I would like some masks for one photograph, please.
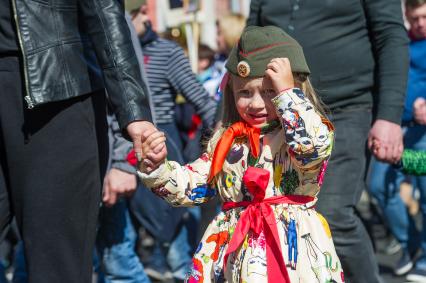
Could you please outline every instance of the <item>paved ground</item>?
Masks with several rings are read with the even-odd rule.
[[[400,252],[394,256],[388,256],[381,254],[377,254],[380,270],[383,280],[386,283],[401,283],[406,282],[405,278],[403,277],[397,277],[392,274],[392,268],[395,263],[397,256],[400,256]]]
[[[377,251],[376,255],[379,263],[380,270],[384,283],[401,283],[406,282],[405,277],[397,277],[392,274],[392,269],[401,254],[400,251],[396,253],[391,255],[385,254],[384,249],[389,246],[389,237],[386,232],[382,224],[381,225],[382,221],[373,213],[371,213],[371,210],[368,204],[365,200],[362,200],[359,208],[364,219],[367,219],[366,226],[369,230],[375,241],[376,251]],[[169,281],[162,281],[165,283],[176,283],[171,280]],[[8,274],[8,278],[11,278],[10,268]],[[96,275],[95,273],[93,283],[96,283]],[[421,219],[417,219],[418,224]],[[154,280],[153,283],[157,283]],[[212,216],[214,213],[212,211]]]
[[[366,220],[365,224],[370,233],[374,239],[374,242],[376,250],[376,254],[380,270],[381,275],[384,283],[402,283],[406,282],[405,277],[400,277],[394,276],[392,271],[395,264],[401,255],[401,250],[395,253],[390,255],[385,253],[386,248],[390,245],[391,238],[387,232],[380,219],[374,211],[374,206],[371,206],[364,194],[364,196],[360,202],[359,209],[361,214],[364,218]],[[168,281],[164,283],[175,283],[172,281]],[[212,209],[208,209],[207,214]],[[205,222],[204,225],[208,225]]]
[[[392,271],[395,264],[401,255],[401,250],[392,255],[388,255],[384,253],[384,250],[387,245],[389,245],[389,240],[383,237],[376,239],[376,250],[377,250],[376,254],[380,270],[381,275],[383,279],[383,282],[388,283],[401,283],[406,282],[405,278],[403,277],[394,276]]]
[[[383,252],[384,248],[389,244],[389,241],[384,239],[379,238],[379,239],[376,238],[377,251],[376,254],[379,265],[381,275],[384,283],[400,283],[409,282],[405,280],[405,276],[395,276],[392,271],[397,261],[400,257],[402,252],[400,251],[392,255],[388,255]]]
[[[383,253],[378,252],[377,254],[377,258],[379,263],[380,270],[382,277],[384,283],[402,283],[406,282],[404,278],[405,277],[397,277],[393,275],[392,270],[393,266],[400,255],[400,252],[397,253],[393,255],[386,255]],[[384,246],[389,242],[385,239],[379,239],[377,245]],[[175,283],[175,282],[171,280],[163,283]],[[153,282],[157,283],[160,281],[153,281]]]
[[[397,277],[393,276],[392,272],[392,268],[395,263],[400,255],[400,252],[393,255],[386,255],[381,251],[389,244],[389,240],[383,235],[383,231],[381,231],[381,227],[375,227],[376,240],[376,244],[378,252],[377,253],[377,257],[379,264],[382,277],[385,283],[401,283],[406,282],[403,277]],[[174,283],[174,281],[170,280],[163,283]],[[159,281],[153,281],[153,283],[157,283]],[[10,272],[8,277],[11,278]],[[96,283],[95,279],[92,283]]]

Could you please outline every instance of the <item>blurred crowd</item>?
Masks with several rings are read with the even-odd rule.
[[[108,169],[104,181],[103,196],[97,230],[96,248],[93,252],[94,279],[98,282],[183,282],[192,265],[192,257],[203,230],[221,207],[215,200],[203,207],[173,208],[142,185],[136,178],[135,159],[131,143],[125,139],[113,111],[108,110],[108,120],[110,152]],[[191,162],[200,156],[204,148],[203,140],[220,125],[222,89],[221,83],[225,73],[225,64],[232,47],[238,44],[239,37],[247,22],[258,25],[273,24],[262,13],[268,12],[272,14],[273,4],[257,12],[256,7],[261,1],[252,1],[251,15],[231,12],[217,17],[215,24],[214,44],[196,42],[198,60],[195,65],[190,63],[188,43],[185,37],[185,25],[171,28],[159,33],[155,29],[154,19],[150,18],[149,1],[126,1],[126,16],[134,37],[134,45],[143,76],[146,81],[155,124],[167,137],[168,159],[184,164]],[[366,154],[368,166],[355,162],[355,167],[341,175],[332,174],[327,178],[350,178],[353,171],[361,171],[362,179],[355,179],[361,189],[344,196],[351,201],[344,204],[352,209],[352,204],[356,205],[362,191],[368,204],[368,219],[353,225],[365,225],[373,242],[375,234],[368,226],[375,221],[385,228],[387,245],[384,252],[390,255],[400,255],[393,270],[395,276],[406,276],[412,282],[426,282],[426,234],[423,230],[426,225],[426,177],[405,175],[395,164],[399,159],[398,154],[388,157],[380,153],[380,141],[373,139],[368,142],[353,137],[363,155],[368,147],[377,154]],[[405,102],[401,122],[404,148],[426,151],[426,0],[407,0],[403,3],[408,33],[401,41],[409,44],[410,58],[407,89],[403,83]],[[24,250],[15,224],[0,245],[0,282],[28,283]],[[370,129],[371,121],[363,111],[363,105],[369,105],[368,109],[374,112],[373,102],[360,100],[351,104],[358,107],[346,108],[345,104],[329,100],[326,94],[323,99],[333,120],[344,125],[354,124],[364,119]],[[373,65],[366,66],[359,75],[356,68],[342,72],[342,76],[333,79],[345,83],[352,75],[360,78],[353,93],[361,97],[364,80],[372,79],[366,73],[373,70]],[[389,26],[378,26],[368,29],[369,33],[384,33],[380,28],[387,29],[388,34],[378,41],[370,44],[377,49],[376,57],[384,48],[386,36],[392,36]],[[343,209],[338,219],[329,219],[335,241],[345,237],[345,230],[339,237],[338,227],[334,233],[332,226],[347,217]],[[326,93],[332,81],[325,75],[312,83]],[[379,89],[392,97],[392,79],[405,80],[403,76],[384,80],[388,84]],[[402,54],[389,53],[368,60],[394,60],[394,56],[404,58]],[[351,143],[340,147],[340,136],[336,131],[337,149],[347,151],[356,150]],[[282,25],[291,31],[297,26],[297,15]],[[365,13],[373,18],[378,9],[388,9],[371,4]],[[302,0],[292,0],[292,14],[303,8]],[[302,40],[298,38],[308,55],[319,51],[309,51],[311,39]],[[398,117],[394,121],[391,114],[381,112],[372,115],[382,115],[380,119],[391,120],[399,125]],[[320,68],[327,69],[345,62],[325,62]],[[335,40],[319,32],[313,32],[305,37],[324,36],[324,40]],[[380,73],[393,73],[389,65],[382,64]],[[342,155],[342,159],[335,162],[352,162],[355,157]],[[348,278],[357,277],[357,271],[349,269]],[[389,9],[386,13],[401,15],[401,11]],[[361,265],[355,268],[361,273],[367,273]],[[375,260],[365,260],[366,264],[377,265]],[[340,202],[330,193],[330,202]],[[353,119],[341,113],[357,114]],[[313,64],[311,71],[315,74],[318,65]],[[385,99],[379,95],[372,95],[376,100]],[[351,127],[341,135],[350,135]],[[338,190],[348,185],[340,182]],[[390,111],[399,112],[403,111],[390,107]],[[357,257],[369,257],[368,252]],[[335,31],[334,37],[344,36]],[[362,130],[367,139],[368,129]],[[344,265],[346,255],[340,256]],[[377,2],[388,6],[385,0]],[[369,245],[366,239],[361,245]],[[346,50],[338,45],[336,49]],[[356,52],[351,49],[342,52]],[[355,209],[348,214],[356,214]],[[326,33],[328,27],[322,26]],[[370,132],[368,138],[375,134]],[[306,25],[310,24],[306,17]]]

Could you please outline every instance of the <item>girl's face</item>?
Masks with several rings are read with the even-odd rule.
[[[254,78],[242,78],[234,76],[232,78],[232,85],[235,103],[238,112],[244,121],[254,127],[259,128],[267,124],[267,122],[274,120],[278,118],[275,108],[271,100],[276,94],[273,88],[270,80],[264,77]]]

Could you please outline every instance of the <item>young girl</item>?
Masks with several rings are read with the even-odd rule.
[[[159,164],[152,164],[150,152],[141,165],[139,174],[143,182],[155,193],[175,206],[199,205],[218,194],[223,202],[222,210],[209,225],[194,255],[192,271],[188,276],[188,282],[344,282],[343,272],[336,254],[327,222],[314,208],[333,144],[333,126],[325,117],[307,77],[310,72],[306,64],[302,49],[298,43],[277,27],[251,27],[245,29],[237,46],[232,50],[226,66],[230,75],[225,78],[223,129],[215,134],[208,144],[207,152],[193,163],[181,166],[175,162],[166,160]],[[144,143],[145,150],[154,149],[164,139],[160,134],[153,134]]]

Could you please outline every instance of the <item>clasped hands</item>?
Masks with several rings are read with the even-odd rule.
[[[384,162],[395,163],[400,160],[404,149],[403,142],[403,136],[401,127],[397,124],[384,120],[377,119],[369,133],[368,144],[369,148],[377,159]],[[426,100],[420,97],[416,99],[413,105],[413,116],[415,122],[420,125],[426,125]]]
[[[139,169],[145,173],[149,173],[156,168],[162,163],[167,155],[165,143],[165,137],[163,132],[158,131],[152,123],[145,121],[134,121],[128,125],[126,129],[133,142],[134,150],[139,162]],[[109,170],[104,179],[103,194],[103,201],[106,206],[109,207],[113,206],[121,196],[130,196],[136,191],[137,185],[136,176],[132,173],[131,173],[115,168]]]
[[[152,123],[145,121],[137,121],[130,123],[127,127],[127,131],[133,141],[134,145],[134,149],[136,156],[138,160],[138,166],[140,171],[144,173],[149,173],[158,168],[167,156],[167,150],[165,142],[166,140],[165,134],[157,129]]]
[[[374,156],[380,161],[393,164],[397,163],[401,158],[404,149],[403,142],[403,137],[402,130],[400,125],[386,120],[378,119],[374,123],[369,133],[368,140],[368,147]]]

